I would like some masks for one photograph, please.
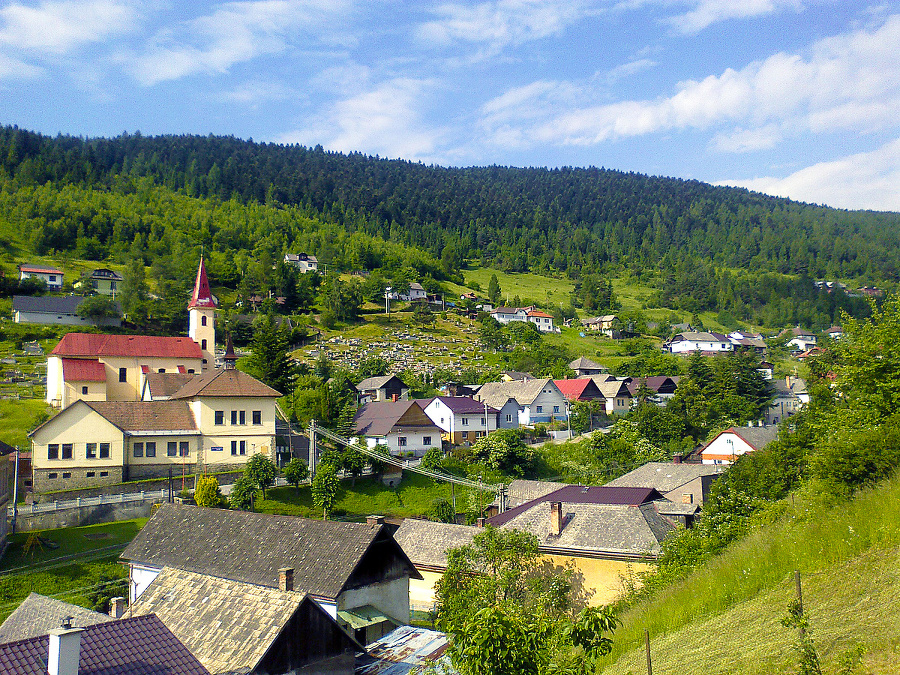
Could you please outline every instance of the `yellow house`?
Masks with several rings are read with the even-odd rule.
[[[659,492],[646,488],[618,488],[606,490],[602,488],[568,485],[486,520],[488,525],[532,532],[538,539],[542,564],[556,570],[566,570],[572,574],[573,601],[577,606],[609,604],[622,595],[626,582],[634,584],[639,574],[650,569],[659,554],[661,540],[675,529],[675,524],[659,512]],[[424,578],[420,581],[410,582],[410,607],[429,611],[434,605],[434,585],[446,569],[448,549],[470,543],[480,528],[409,519],[404,520],[394,536]]]
[[[226,368],[191,377],[166,400],[126,401],[91,401],[79,399],[30,433],[32,444],[33,485],[36,492],[115,484],[123,481],[166,476],[171,468],[175,474],[203,471],[224,471],[242,467],[253,454],[262,453],[271,456],[274,450],[275,422],[275,401],[280,393],[235,368],[232,353],[226,363]],[[165,374],[156,374],[156,378],[165,378]],[[180,378],[177,372],[169,378]]]

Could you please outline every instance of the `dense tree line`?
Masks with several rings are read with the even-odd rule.
[[[203,247],[211,254],[210,272],[218,281],[234,288],[254,261],[275,261],[288,249],[303,250],[340,269],[410,271],[416,278],[453,279],[467,260],[505,270],[568,275],[582,281],[576,301],[591,311],[616,307],[607,277],[628,275],[660,289],[655,304],[693,312],[711,309],[760,324],[829,323],[841,309],[858,315],[861,304],[844,296],[814,292],[808,279],[837,278],[894,288],[900,268],[900,215],[836,210],[703,183],[595,168],[521,169],[506,167],[446,168],[312,148],[259,143],[228,137],[122,135],[111,140],[45,136],[8,126],[0,130],[0,217],[24,229],[35,252],[70,251],[87,260],[133,253],[165,267],[186,247]]]

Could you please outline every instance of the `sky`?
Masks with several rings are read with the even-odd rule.
[[[736,186],[838,208],[900,211],[900,0],[867,4],[865,0],[493,0],[488,2],[369,0],[243,0],[228,2],[140,0],[0,1],[0,123],[54,135],[115,136],[122,133],[226,135],[263,142],[292,143],[448,166],[594,166]]]

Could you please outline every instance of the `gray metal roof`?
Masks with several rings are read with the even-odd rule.
[[[553,388],[559,390],[550,378],[545,378],[520,381],[484,383],[477,394],[477,399],[486,403],[494,408],[501,409],[510,398],[514,399],[521,405],[530,405],[548,384]]]
[[[124,560],[160,568],[166,566],[274,588],[278,587],[278,569],[288,567],[295,569],[295,589],[325,598],[337,598],[366,554],[376,542],[383,542],[395,552],[400,566],[406,565],[413,578],[420,576],[384,526],[328,521],[173,504],[165,504],[148,522],[122,554]]]
[[[73,617],[72,625],[76,627],[85,627],[113,620],[109,615],[97,612],[56,599],[31,592],[0,626],[0,643],[15,641],[38,636],[47,635],[49,631],[60,627],[64,618]]]
[[[607,487],[652,487],[663,493],[671,491],[701,476],[721,474],[721,467],[716,465],[666,462],[650,462],[606,484]]]
[[[508,506],[512,508],[520,505],[532,500],[542,497],[568,485],[567,483],[558,482],[517,479],[511,482],[508,487]]]
[[[65,314],[72,315],[76,314],[77,307],[86,299],[82,296],[49,297],[39,296],[13,296],[13,311],[29,312],[53,314]]]

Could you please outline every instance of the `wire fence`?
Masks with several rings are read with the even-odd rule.
[[[8,505],[8,516],[13,517],[16,512],[20,516],[24,516],[84,507],[147,501],[170,500],[171,496],[168,489],[164,488],[156,491],[143,491],[132,493],[123,493],[80,498],[42,503]]]

